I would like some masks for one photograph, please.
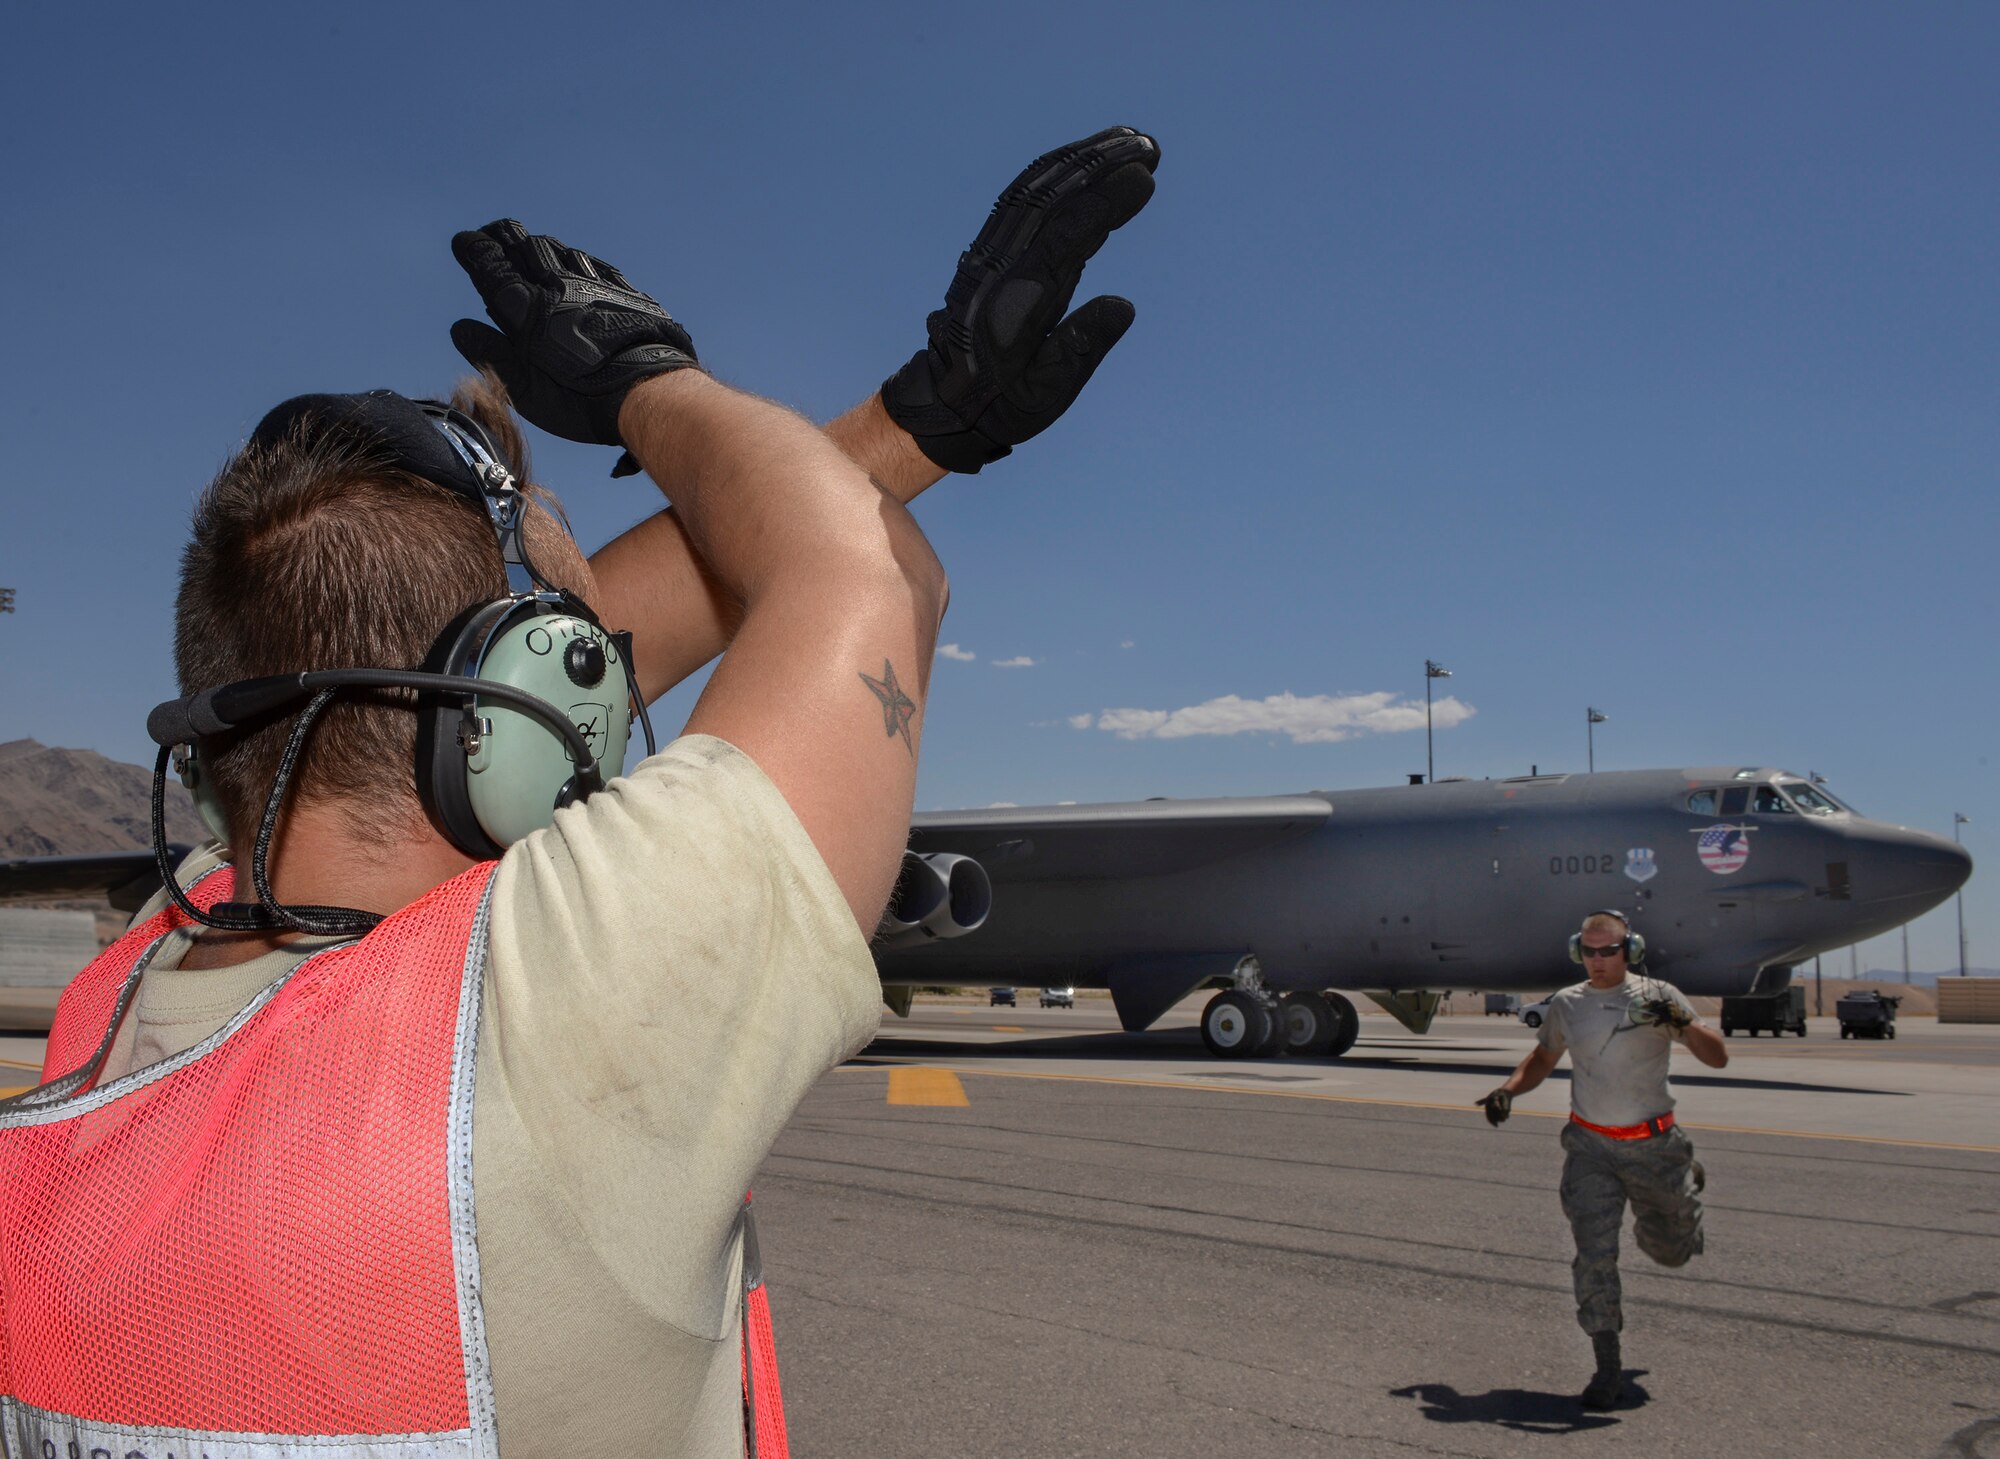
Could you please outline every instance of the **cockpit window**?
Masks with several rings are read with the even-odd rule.
[[[1795,814],[1794,806],[1772,785],[1764,784],[1756,787],[1752,808],[1754,812],[1761,814]]]
[[[1786,782],[1782,788],[1799,807],[1802,811],[1816,815],[1832,815],[1840,808],[1832,799],[1811,785],[1801,782]]]
[[[1690,794],[1686,803],[1688,810],[1696,815],[1712,817],[1717,813],[1717,792],[1713,789],[1701,789]]]
[[[1738,816],[1744,813],[1748,804],[1751,789],[1746,786],[1732,786],[1724,789],[1721,796],[1720,814],[1724,816]]]

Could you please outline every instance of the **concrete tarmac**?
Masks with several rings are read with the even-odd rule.
[[[1199,1045],[1193,999],[1144,1036],[1118,1034],[1108,1002],[1085,997],[1074,1010],[991,1009],[967,1000],[924,1002],[808,1096],[755,1183],[794,1453],[837,1459],[1123,1456],[1169,1459],[1584,1454],[2000,1459],[2000,1028],[1905,1020],[1894,1043],[1841,1042],[1825,1019],[1804,1040],[1734,1039],[1722,1072],[1675,1057],[1680,1106],[1708,1172],[1707,1253],[1677,1272],[1658,1269],[1625,1242],[1627,1405],[1602,1415],[1578,1407],[1591,1352],[1572,1315],[1569,1235],[1555,1198],[1565,1084],[1554,1078],[1496,1131],[1470,1106],[1525,1054],[1532,1034],[1511,1019],[1448,1018],[1422,1039],[1373,1014],[1346,1058],[1216,1062]],[[0,1038],[0,1086],[32,1082],[40,1040]]]
[[[1385,1018],[1364,1017],[1361,1043],[1343,1060],[1212,1061],[1199,1046],[1192,1001],[1147,1036],[1118,1035],[1107,1004],[1085,999],[1074,1011],[922,1003],[853,1063],[823,1079],[781,1138],[756,1187],[796,1452],[859,1456],[1510,1456],[1553,1452],[1704,1456],[2000,1456],[2000,1029],[1908,1021],[1895,1043],[1852,1044],[1816,1020],[1806,1040],[1735,1039],[1726,1071],[1675,1059],[1682,1109],[1709,1174],[1706,1256],[1668,1272],[1625,1245],[1627,1406],[1602,1415],[1578,1407],[1591,1349],[1573,1320],[1569,1235],[1555,1198],[1564,1085],[1553,1079],[1497,1131],[1469,1106],[1525,1054],[1531,1034],[1509,1019],[1454,1018],[1418,1039]]]

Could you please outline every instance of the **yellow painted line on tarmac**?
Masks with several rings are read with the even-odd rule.
[[[992,1027],[992,1031],[1006,1033],[1024,1033],[1027,1031],[1025,1027],[1019,1026],[1008,1026],[996,1025]]]
[[[0,1099],[10,1098],[25,1092],[35,1085],[17,1087],[0,1087]]]
[[[1473,1102],[1447,1103],[1401,1100],[1259,1088],[1185,1080],[1134,1079],[1109,1076],[974,1069],[963,1071],[969,1075],[1065,1082],[1081,1082],[1259,1096],[1325,1102],[1449,1111],[1467,1114],[1478,1107]],[[1689,1122],[1689,1128],[1710,1131],[1852,1142],[1981,1153],[2000,1154],[2000,1146],[1792,1130]],[[1568,1120],[1565,1113],[1515,1109],[1515,1115],[1534,1118]],[[892,1071],[891,1103],[895,1101],[893,1082],[897,1071]]]
[[[970,1101],[958,1076],[945,1069],[917,1067],[900,1067],[891,1069],[888,1085],[887,1100],[890,1105],[969,1107]]]
[[[42,1065],[38,1062],[27,1062],[0,1058],[0,1067],[5,1067],[27,1069],[39,1071]]]

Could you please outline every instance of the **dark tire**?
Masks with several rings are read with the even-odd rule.
[[[1539,1029],[1543,1021],[1542,1016],[1538,1013],[1523,1014],[1522,1022],[1532,1030]]]
[[[1330,1052],[1335,1031],[1335,1014],[1326,998],[1319,993],[1307,991],[1284,994],[1280,1001],[1278,1018],[1282,1032],[1282,1053],[1303,1056],[1321,1056]]]
[[[1896,1033],[1893,1023],[1885,1029],[1885,1036],[1892,1040],[1896,1038]]]
[[[1721,1031],[1725,1038],[1733,1036],[1735,1030],[1731,1025],[1723,1024]]]
[[[1334,1021],[1331,1041],[1328,1052],[1331,1057],[1342,1057],[1352,1049],[1358,1037],[1359,1027],[1359,1014],[1354,1003],[1342,994],[1329,991],[1323,995],[1333,1015]]]
[[[1265,1026],[1262,1038],[1250,1052],[1249,1057],[1262,1059],[1281,1057],[1285,1052],[1285,1029],[1281,1010],[1274,1002],[1260,1005],[1265,1016]]]
[[[1203,1042],[1211,1054],[1219,1058],[1236,1059],[1255,1056],[1258,1047],[1272,1039],[1272,1019],[1263,1004],[1249,994],[1236,989],[1229,989],[1217,994],[1206,1006],[1202,1014],[1201,1031]]]

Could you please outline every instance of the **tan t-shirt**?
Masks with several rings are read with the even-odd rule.
[[[1537,1037],[1541,1046],[1559,1055],[1566,1050],[1571,1058],[1571,1108],[1582,1119],[1601,1125],[1633,1126],[1674,1109],[1674,1102],[1667,1080],[1671,1044],[1682,1035],[1665,1024],[1633,1021],[1634,1008],[1654,999],[1671,999],[1692,1016],[1693,1008],[1678,990],[1656,978],[1628,973],[1622,983],[1608,991],[1595,988],[1587,981],[1567,987],[1553,995]]]
[[[742,1455],[735,1223],[742,1194],[792,1111],[818,1077],[866,1044],[878,1022],[879,985],[866,944],[840,891],[786,802],[747,756],[711,736],[684,737],[505,854],[494,877],[474,1111],[474,1186],[484,1307],[502,1447],[506,1453]],[[105,1072],[108,1079],[200,1042],[303,955],[292,950],[223,970],[179,971],[187,943],[175,940],[150,965]],[[189,876],[215,861],[211,851],[188,863]]]

